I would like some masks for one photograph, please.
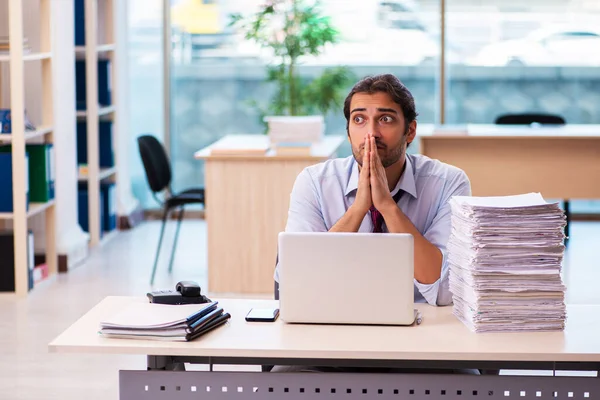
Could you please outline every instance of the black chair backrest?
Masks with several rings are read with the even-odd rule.
[[[521,114],[507,114],[499,116],[496,120],[494,124],[513,125],[527,125],[535,123],[541,124],[554,125],[563,125],[567,123],[564,118],[560,116],[556,115],[539,113],[523,113]]]
[[[140,135],[137,140],[140,154],[145,171],[148,183],[152,191],[156,193],[161,191],[169,187],[171,180],[171,167],[165,150],[162,144],[152,135]]]

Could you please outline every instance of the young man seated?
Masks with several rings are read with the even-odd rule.
[[[406,154],[406,150],[416,136],[417,128],[415,101],[409,90],[392,74],[365,77],[353,87],[344,102],[344,114],[347,121],[347,132],[353,155],[346,158],[333,159],[304,169],[297,178],[292,190],[286,232],[372,232],[411,233],[414,238],[414,300],[440,306],[452,304],[452,296],[449,290],[446,246],[451,230],[451,213],[448,201],[453,196],[471,195],[470,181],[463,171],[455,167],[421,155]],[[278,265],[275,271],[275,281],[278,282]]]

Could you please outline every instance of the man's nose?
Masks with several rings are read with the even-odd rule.
[[[381,137],[381,136],[379,129],[379,125],[375,122],[377,121],[371,121],[369,125],[369,133],[376,139]]]

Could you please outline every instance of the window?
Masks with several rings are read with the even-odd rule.
[[[273,59],[229,27],[229,14],[254,12],[263,0],[219,0],[210,5],[189,0],[171,0],[171,21],[175,37],[171,71],[171,155],[173,162],[174,190],[203,184],[204,178],[203,163],[193,159],[193,152],[229,134],[263,134],[264,128],[259,113],[253,103],[264,107],[268,102],[273,88],[272,84],[265,82],[266,66]],[[420,2],[397,0],[359,2],[340,0],[321,0],[321,8],[340,32],[341,41],[318,56],[306,58],[298,70],[303,77],[312,77],[326,66],[347,65],[357,79],[370,74],[389,72],[396,74],[413,93],[416,99],[420,122],[432,122],[436,121],[439,60],[439,2]],[[337,108],[326,116],[326,134],[345,134],[345,122],[341,101]],[[350,147],[348,143],[339,150],[339,156],[351,155]]]
[[[135,138],[142,134],[150,133],[155,135],[160,141],[164,142],[164,131],[163,54],[162,43],[163,27],[162,0],[128,0],[128,26],[129,50],[128,55],[130,104],[129,111],[130,126],[129,131],[132,136],[130,152],[130,169],[133,193],[143,208],[155,208],[159,205],[154,201],[148,185]]]
[[[322,9],[339,31],[341,40],[318,56],[304,58],[297,71],[305,78],[315,76],[324,66],[347,65],[358,79],[366,75],[385,72],[395,73],[415,95],[420,124],[443,121],[449,124],[476,123],[492,124],[501,113],[536,111],[561,115],[570,123],[600,123],[599,98],[597,88],[600,77],[600,52],[591,50],[600,48],[600,2],[577,0],[530,1],[504,0],[445,0],[445,98],[440,98],[441,0],[376,0],[365,2],[338,0],[321,0]],[[170,145],[175,190],[204,184],[203,162],[194,160],[193,153],[228,134],[262,134],[264,127],[259,109],[267,107],[274,85],[266,81],[266,66],[274,60],[269,53],[247,40],[229,24],[231,13],[249,14],[265,3],[261,0],[171,0],[172,39]],[[326,115],[326,134],[345,134],[345,122],[341,105]],[[600,203],[591,200],[571,202],[572,213],[600,212]],[[350,147],[347,143],[337,152],[341,156],[350,155]],[[418,142],[408,151],[419,152]]]
[[[600,76],[600,52],[591,49],[600,49],[600,30],[597,23],[600,18],[599,3],[574,0],[539,1],[519,2],[515,0],[492,0],[483,2],[472,0],[446,0],[447,50],[453,48],[448,57],[449,64],[447,71],[448,87],[445,105],[445,122],[452,124],[475,123],[493,124],[497,116],[505,113],[540,112],[560,115],[570,124],[600,123],[600,109],[597,105],[600,98],[597,93]],[[581,213],[600,212],[600,202],[591,200],[576,200],[571,202],[571,213]]]

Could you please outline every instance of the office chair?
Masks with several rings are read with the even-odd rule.
[[[495,124],[502,125],[529,125],[535,123],[543,125],[565,125],[566,121],[564,118],[558,115],[539,113],[523,113],[521,114],[506,114],[496,117]],[[567,219],[565,229],[566,242],[568,242],[570,230],[570,221],[571,217],[570,210],[570,203],[568,199],[563,199],[565,214]]]
[[[204,188],[194,188],[188,189],[176,194],[171,190],[171,167],[165,150],[162,144],[152,135],[142,135],[137,138],[140,155],[145,171],[146,177],[154,198],[160,204],[163,209],[162,225],[150,282],[151,286],[154,283],[155,275],[167,219],[172,210],[179,209],[179,213],[175,235],[168,268],[169,273],[171,273],[181,223],[183,218],[185,206],[189,204],[201,204],[205,205],[205,192]],[[165,199],[161,201],[156,194],[166,190],[168,192],[164,194]]]
[[[523,113],[521,114],[505,114],[500,116],[495,119],[495,124],[504,125],[529,125],[535,123],[543,125],[564,125],[567,123],[563,117],[556,115],[540,113]]]

